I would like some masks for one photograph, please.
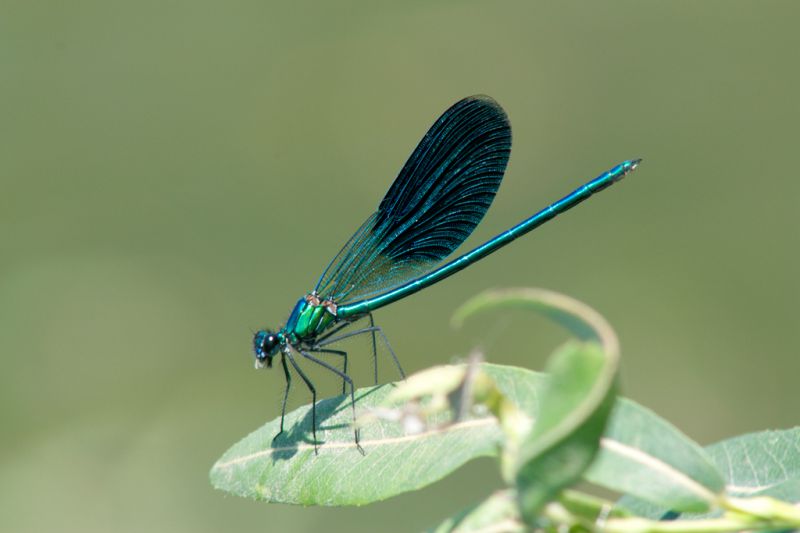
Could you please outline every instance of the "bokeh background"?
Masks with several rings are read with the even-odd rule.
[[[500,484],[493,461],[479,461],[424,491],[361,508],[303,508],[246,501],[212,490],[207,470],[229,445],[279,413],[282,373],[252,370],[251,329],[279,325],[350,234],[373,209],[430,123],[455,100],[477,92],[492,95],[506,108],[515,130],[511,163],[493,208],[466,247],[480,243],[625,158],[644,157],[642,168],[622,183],[472,268],[376,314],[409,372],[454,359],[479,346],[491,361],[537,368],[565,335],[542,318],[514,313],[485,316],[460,332],[448,328],[450,313],[468,297],[489,287],[536,286],[561,291],[593,305],[613,323],[622,339],[624,394],[656,410],[702,444],[758,429],[790,427],[798,423],[797,301],[800,296],[797,167],[800,94],[798,4],[793,2],[486,2],[50,1],[2,0],[0,12],[0,530],[11,532],[409,531],[424,528],[478,499]],[[358,380],[367,385],[371,365],[366,347],[354,358]],[[324,392],[336,393],[337,381],[319,375]],[[309,400],[298,387],[293,406]]]

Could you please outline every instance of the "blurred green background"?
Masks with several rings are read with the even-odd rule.
[[[459,332],[448,328],[450,313],[468,297],[489,287],[536,286],[562,291],[593,305],[613,323],[622,340],[625,394],[661,413],[702,444],[749,431],[798,424],[797,302],[800,296],[796,168],[800,117],[797,2],[489,2],[43,1],[3,0],[0,4],[0,480],[0,530],[11,532],[78,531],[408,531],[422,528],[479,499],[500,483],[491,460],[479,461],[429,489],[359,509],[303,508],[243,501],[210,489],[207,470],[228,446],[279,412],[283,375],[252,369],[251,329],[280,325],[341,245],[373,209],[430,123],[455,100],[474,93],[489,93],[506,108],[514,128],[514,147],[506,179],[486,219],[466,246],[479,244],[625,158],[644,157],[640,169],[625,182],[457,276],[376,314],[409,372],[452,360],[479,345],[491,361],[537,368],[565,335],[543,319],[515,313],[487,316]],[[371,366],[366,347],[354,357],[357,378],[366,386]],[[336,393],[337,381],[318,376],[325,393]],[[309,401],[299,386],[292,405]]]

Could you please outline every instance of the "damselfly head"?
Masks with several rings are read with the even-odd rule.
[[[256,360],[255,364],[256,368],[271,367],[273,358],[281,345],[280,338],[277,334],[269,330],[260,330],[255,333],[253,341]]]

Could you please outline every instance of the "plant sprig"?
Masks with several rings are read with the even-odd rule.
[[[529,530],[618,533],[674,533],[756,531],[784,531],[800,529],[800,428],[744,435],[703,448],[652,411],[617,395],[618,341],[609,324],[591,308],[564,295],[541,290],[521,289],[484,292],[457,310],[453,322],[460,323],[477,312],[513,306],[534,309],[567,328],[575,338],[554,353],[544,375],[520,368],[482,363],[474,357],[467,364],[434,367],[393,385],[358,389],[356,396],[364,457],[353,442],[348,400],[344,395],[317,403],[319,456],[310,440],[310,405],[299,408],[286,415],[287,438],[274,446],[279,420],[270,421],[229,449],[210,471],[213,486],[235,494],[267,501],[308,505],[361,505],[424,487],[444,477],[468,461],[481,456],[496,456],[507,488],[443,522],[434,531],[525,531]],[[603,500],[574,487],[581,479],[623,495],[618,501]]]

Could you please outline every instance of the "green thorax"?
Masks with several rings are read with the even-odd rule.
[[[332,324],[337,321],[336,312],[336,304],[330,301],[324,300],[320,300],[316,295],[312,293],[300,299],[295,306],[285,327],[286,334],[299,340],[313,339],[322,333]]]

